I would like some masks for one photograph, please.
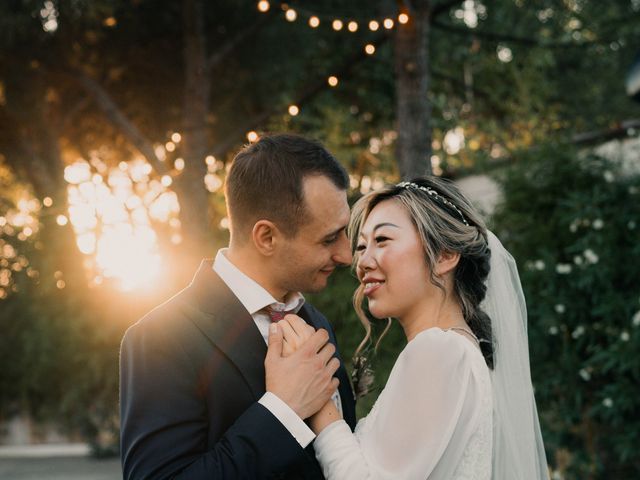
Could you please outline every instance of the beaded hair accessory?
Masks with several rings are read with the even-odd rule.
[[[436,191],[429,187],[422,186],[412,182],[405,182],[397,183],[396,187],[404,188],[409,189],[415,189],[420,190],[425,192],[432,198],[436,201],[440,202],[446,206],[456,211],[460,217],[461,221],[467,226],[470,226],[460,209],[454,204],[445,198]]]

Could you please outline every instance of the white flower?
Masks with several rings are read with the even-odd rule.
[[[634,230],[636,227],[636,222],[632,220],[630,220],[627,224],[628,229],[630,230]]]
[[[598,256],[594,251],[590,249],[586,249],[583,253],[584,256],[587,262],[593,264],[597,263],[599,261],[599,257]]]
[[[561,304],[556,304],[554,308],[555,308],[555,311],[559,314],[563,314],[565,311],[566,310],[565,305]]]
[[[596,219],[595,221],[594,219],[592,226],[595,230],[599,230],[603,228],[604,224],[603,220],[601,219]]]
[[[630,337],[629,333],[627,331],[623,331],[620,336],[620,339],[625,342],[629,341]]]
[[[551,326],[548,331],[550,335],[556,335],[558,332],[558,328],[555,326]]]
[[[583,258],[581,256],[577,255],[575,256],[574,257],[574,263],[577,265],[582,265],[583,263]]]
[[[580,218],[576,218],[570,225],[569,228],[571,232],[575,233],[581,223],[581,219]]]
[[[584,334],[585,330],[584,326],[580,325],[572,332],[572,338],[577,339]]]
[[[536,260],[534,264],[535,269],[540,270],[540,271],[545,269],[545,265],[544,261],[540,260]]]
[[[633,326],[637,327],[640,326],[640,310],[636,312],[632,318],[632,322]]]
[[[614,181],[614,174],[610,171],[608,170],[603,173],[603,177],[606,181],[610,183]]]
[[[571,264],[566,264],[560,263],[556,265],[556,272],[559,274],[567,274],[571,272],[572,268]]]
[[[605,407],[610,408],[613,406],[613,400],[610,398],[608,397],[604,399],[602,403]]]
[[[584,381],[589,381],[591,377],[591,376],[590,372],[586,369],[585,370],[584,368],[579,371],[579,374]]]
[[[635,186],[631,186],[628,188],[628,192],[631,194],[635,194],[638,193],[638,188]]]
[[[554,470],[551,476],[551,480],[564,480],[564,477],[560,471],[556,470]]]

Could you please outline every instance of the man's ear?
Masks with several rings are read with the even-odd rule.
[[[274,253],[276,244],[279,238],[282,234],[274,223],[268,220],[258,220],[255,224],[252,230],[252,239],[255,246],[259,253],[266,256],[270,256]]]
[[[435,274],[439,276],[445,275],[450,272],[453,271],[458,264],[460,259],[460,254],[457,252],[451,252],[445,251],[440,254],[437,262],[435,266]]]

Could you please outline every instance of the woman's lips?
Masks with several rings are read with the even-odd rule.
[[[369,281],[363,282],[364,288],[364,295],[366,296],[370,296],[378,289],[384,284],[384,281],[378,281],[380,280],[375,281],[371,280]]]

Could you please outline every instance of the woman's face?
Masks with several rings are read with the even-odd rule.
[[[421,310],[427,302],[434,297],[436,287],[431,282],[424,249],[417,231],[408,214],[398,201],[391,199],[376,205],[367,218],[361,230],[357,245],[357,275],[364,288],[371,314],[378,318],[393,317],[401,319]]]

